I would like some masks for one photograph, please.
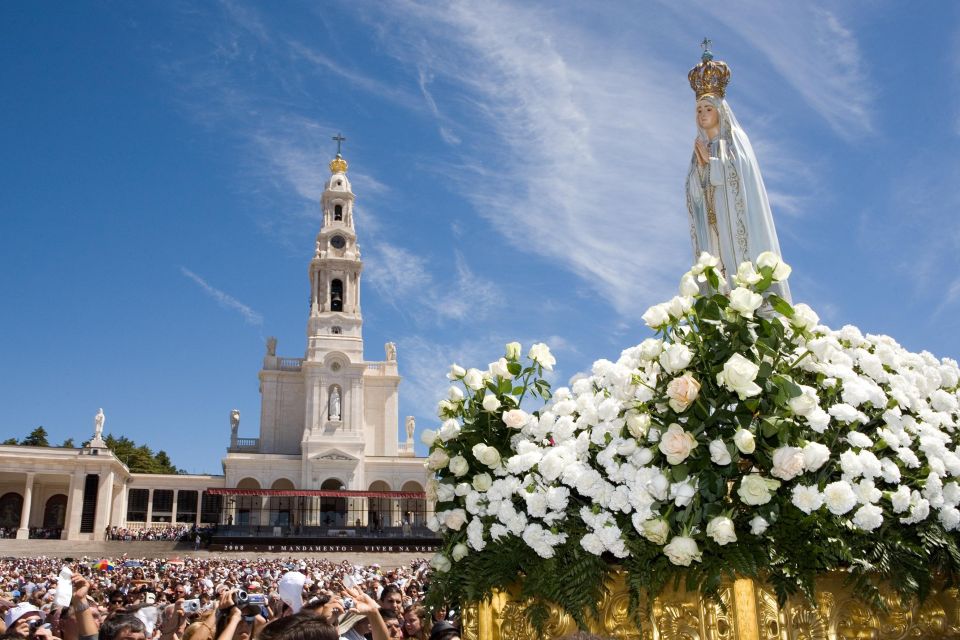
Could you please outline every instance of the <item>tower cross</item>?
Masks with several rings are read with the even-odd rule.
[[[704,49],[704,53],[709,51],[713,41],[705,37],[701,43],[700,42],[700,46]]]
[[[342,136],[342,134],[338,132],[339,133],[335,136],[331,139],[337,142],[337,156],[341,156],[341,148],[342,142],[346,141],[346,138]]]

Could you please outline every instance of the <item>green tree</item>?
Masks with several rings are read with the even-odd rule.
[[[17,445],[19,444],[17,438],[13,437],[14,438],[9,438],[3,441],[0,444],[5,445]]]
[[[19,444],[26,446],[45,447],[49,447],[48,434],[43,426],[38,426],[23,440]]]
[[[62,448],[75,448],[74,438],[68,438],[59,446]]]

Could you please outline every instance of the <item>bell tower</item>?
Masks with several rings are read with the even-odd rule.
[[[338,154],[329,164],[331,175],[326,183],[321,202],[323,218],[321,228],[316,238],[315,252],[309,266],[310,293],[310,314],[308,323],[306,361],[323,361],[327,354],[334,351],[341,353],[354,363],[363,362],[362,318],[360,302],[360,284],[362,265],[354,224],[354,195],[346,174],[348,166],[341,154],[340,143],[345,139],[339,135],[333,139],[338,143]]]

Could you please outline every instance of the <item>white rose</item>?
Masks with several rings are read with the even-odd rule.
[[[749,524],[751,528],[751,533],[758,536],[763,534],[769,526],[769,522],[761,516],[757,515],[752,518]]]
[[[479,462],[492,469],[497,467],[501,461],[501,456],[498,450],[494,447],[486,445],[482,443],[479,443],[472,448],[472,452]]]
[[[790,321],[791,325],[802,330],[811,330],[819,324],[820,320],[819,316],[805,303],[799,303],[793,306],[794,314]]]
[[[753,318],[755,312],[763,303],[763,296],[743,287],[738,287],[729,294],[730,302],[729,307],[742,316],[748,318]]]
[[[666,542],[669,536],[670,530],[669,524],[663,519],[658,518],[643,522],[640,533],[647,539],[655,544],[662,545]]]
[[[424,444],[428,446],[432,446],[435,442],[437,438],[437,432],[433,430],[428,429],[424,429],[421,433],[421,440]]]
[[[448,502],[454,500],[456,494],[453,486],[448,483],[438,483],[436,488],[437,496],[437,500],[440,502]]]
[[[896,513],[901,513],[907,510],[910,506],[911,492],[908,486],[904,485],[900,485],[896,491],[889,494],[893,510]]]
[[[518,429],[522,428],[529,420],[529,415],[525,412],[519,409],[514,409],[505,412],[502,417],[504,423],[508,428]]]
[[[821,468],[830,458],[830,449],[826,446],[817,442],[808,442],[803,449],[804,466],[807,471],[815,471]]]
[[[714,256],[709,253],[704,251],[699,255],[696,266],[700,268],[698,272],[702,272],[705,268],[710,267],[717,268],[720,263],[719,258]]]
[[[765,251],[758,256],[756,261],[757,267],[761,270],[765,268],[772,268],[772,279],[775,281],[781,281],[788,278],[793,269],[788,265],[777,255],[770,251]]]
[[[756,447],[755,440],[753,433],[745,429],[739,429],[734,435],[734,443],[740,452],[746,454],[752,454],[755,450]]]
[[[790,409],[797,415],[805,417],[810,415],[813,411],[819,407],[818,400],[815,389],[805,385],[801,385],[801,395],[791,398],[788,402]]]
[[[445,468],[448,464],[450,459],[447,453],[441,449],[435,449],[429,456],[426,462],[427,469],[438,470]]]
[[[790,480],[803,473],[805,468],[805,463],[803,451],[796,447],[787,446],[775,449],[772,456],[772,464],[771,475],[784,480]]]
[[[711,457],[711,461],[715,464],[723,466],[727,465],[731,463],[731,457],[728,449],[725,443],[721,440],[714,440],[709,444],[709,449]]]
[[[755,269],[753,264],[748,261],[740,263],[736,276],[734,277],[734,281],[741,286],[751,286],[757,284],[762,280],[762,276]]]
[[[824,500],[829,510],[835,515],[842,515],[850,511],[857,503],[857,496],[848,482],[840,480],[826,485],[823,492]]]
[[[458,422],[453,419],[445,421],[441,426],[441,428],[438,433],[438,436],[442,441],[447,442],[456,438],[457,438],[460,432],[461,428]]]
[[[449,571],[452,566],[451,560],[441,553],[437,553],[430,559],[430,566],[439,573],[444,573]]]
[[[657,358],[663,350],[663,340],[659,339],[649,338],[643,341],[639,346],[639,351],[641,359],[651,361]]]
[[[528,353],[528,357],[539,364],[544,370],[552,371],[556,361],[549,348],[545,343],[535,343],[530,349]]]
[[[457,455],[449,460],[449,467],[451,472],[458,477],[465,475],[469,470],[469,463],[463,456]]]
[[[520,342],[511,342],[506,344],[505,349],[505,355],[507,359],[514,361],[519,359],[521,352],[522,348]]]
[[[467,515],[464,509],[454,509],[446,511],[441,514],[442,516],[444,526],[452,530],[459,530],[466,523]]]
[[[804,486],[798,485],[793,488],[792,495],[792,503],[799,509],[808,515],[820,508],[824,502],[824,497],[819,491],[816,486]]]
[[[674,502],[675,506],[680,507],[688,506],[692,501],[696,493],[696,488],[689,478],[681,482],[673,483],[670,486],[669,496]]]
[[[699,287],[694,276],[689,272],[682,276],[679,289],[681,295],[687,297],[695,296],[700,293]]]
[[[484,472],[473,476],[472,485],[475,490],[479,492],[485,492],[489,490],[492,485],[493,480],[490,474]]]
[[[452,364],[446,378],[453,380],[462,378],[466,372],[464,368],[456,364]]]
[[[508,365],[506,358],[501,358],[496,361],[489,364],[488,368],[489,372],[492,377],[498,376],[507,379],[512,379],[514,376],[509,372]]]
[[[706,534],[712,538],[718,545],[722,546],[737,540],[734,523],[728,516],[719,516],[712,519],[708,524],[706,530]]]
[[[664,349],[660,357],[660,363],[664,370],[670,373],[675,373],[684,369],[689,365],[693,358],[693,352],[684,344],[676,343],[672,343]]]
[[[628,430],[633,437],[637,439],[642,439],[646,434],[651,423],[650,415],[646,413],[639,413],[635,411],[630,411],[625,415]]]
[[[945,507],[939,511],[939,519],[944,528],[948,531],[952,531],[960,527],[960,511],[955,507]],[[861,512],[866,507],[867,506],[861,508]],[[874,505],[866,505],[870,507]],[[878,509],[875,505],[874,509]]]
[[[823,433],[829,425],[830,421],[830,417],[828,413],[818,406],[806,418],[807,422],[811,429],[818,433]]]
[[[451,552],[451,556],[454,562],[456,562],[462,559],[468,555],[469,551],[468,547],[465,544],[459,543],[452,548]]]
[[[489,412],[493,412],[501,406],[501,402],[495,394],[489,392],[485,394],[485,395],[482,401],[482,405],[483,409]]]
[[[662,434],[658,447],[661,452],[665,455],[668,463],[674,465],[679,464],[689,456],[692,450],[698,446],[698,442],[694,436],[686,431],[678,424],[674,423],[669,426],[666,432]]]
[[[759,366],[739,354],[734,354],[724,365],[722,372],[718,376],[718,383],[737,393],[741,400],[761,393],[762,389],[754,382],[759,371]]]
[[[468,369],[463,377],[464,384],[471,389],[475,391],[483,388],[485,384],[483,373],[479,370],[475,368]]]
[[[749,474],[741,480],[737,493],[743,502],[748,505],[755,506],[768,503],[772,498],[771,490],[777,489],[780,485],[779,481],[761,477],[759,474]]]
[[[689,566],[694,561],[700,561],[701,557],[701,553],[694,539],[686,536],[675,536],[664,548],[664,552],[673,564],[681,566]]]
[[[693,302],[692,298],[681,296],[676,296],[666,303],[668,314],[673,318],[681,318],[692,308]]]
[[[669,404],[674,411],[680,413],[686,410],[695,401],[698,396],[701,385],[691,374],[687,373],[682,376],[675,378],[668,384],[666,392],[669,399]]]
[[[667,305],[661,303],[650,307],[641,317],[650,328],[657,329],[669,322],[670,318]]]

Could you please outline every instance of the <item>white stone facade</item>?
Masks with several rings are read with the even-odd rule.
[[[338,153],[321,200],[323,219],[308,270],[311,298],[304,357],[276,356],[276,341],[270,338],[260,374],[261,412],[258,438],[242,438],[239,412],[231,412],[231,441],[223,462],[224,476],[134,474],[106,448],[67,449],[0,445],[0,526],[25,539],[31,530],[62,528],[62,539],[102,539],[110,527],[138,528],[177,523],[199,525],[225,519],[231,524],[319,526],[336,511],[339,525],[399,526],[407,517],[422,525],[428,511],[423,499],[351,497],[321,506],[321,498],[308,497],[293,506],[294,498],[256,498],[244,500],[205,494],[205,489],[252,489],[423,492],[427,477],[423,458],[414,457],[412,418],[407,418],[404,441],[400,442],[399,385],[396,346],[387,343],[383,361],[364,360],[360,285],[363,265],[354,224],[354,199],[344,161]]]

